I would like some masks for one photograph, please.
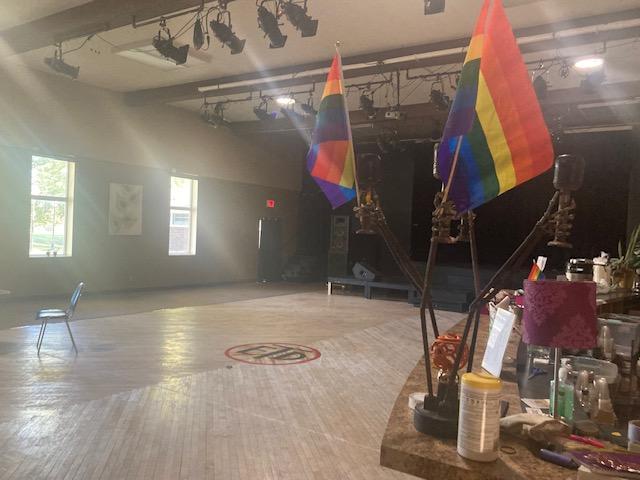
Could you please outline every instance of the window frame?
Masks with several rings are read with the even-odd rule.
[[[75,171],[76,165],[75,161],[68,159],[50,156],[36,155],[31,155],[30,168],[29,199],[30,197],[29,220],[29,233],[28,258],[68,258],[72,257],[73,251],[73,227],[75,191]],[[60,202],[64,204],[65,208],[65,217],[64,221],[65,227],[63,254],[61,255],[57,254],[53,255],[48,252],[44,254],[36,254],[32,253],[33,232],[33,200],[56,202]],[[62,197],[49,195],[37,195],[33,194],[33,163],[36,158],[55,161],[61,161],[67,163],[67,179],[66,196]]]
[[[171,175],[169,183],[169,244],[168,255],[172,257],[187,256],[195,256],[197,253],[197,221],[198,199],[198,179],[181,175]],[[188,226],[189,242],[189,252],[171,252],[171,242],[172,212],[174,211],[188,212],[190,215],[190,221]],[[172,182],[173,178],[185,179],[191,182],[191,191],[190,206],[175,206],[171,204]]]

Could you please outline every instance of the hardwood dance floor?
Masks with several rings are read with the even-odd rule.
[[[217,479],[221,480],[312,479],[395,479],[412,478],[379,466],[379,446],[393,402],[421,353],[417,309],[403,303],[311,292],[211,305],[159,310],[150,312],[77,321],[71,324],[80,352],[73,354],[63,323],[50,326],[39,358],[34,348],[39,326],[7,329],[0,332],[0,479]],[[287,342],[312,346],[321,352],[320,359],[304,364],[276,366],[243,364],[227,358],[223,352],[231,346],[257,342]],[[461,319],[459,314],[441,313],[442,329]]]

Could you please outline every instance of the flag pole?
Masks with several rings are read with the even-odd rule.
[[[355,153],[355,148],[352,135],[349,111],[347,100],[346,91],[344,91],[344,84],[345,86],[342,64],[341,54],[339,49],[341,45],[340,40],[335,42],[336,53],[340,60],[340,74],[341,86],[343,90],[342,94],[344,98],[344,103],[345,113],[347,121],[348,127],[349,141],[353,151],[353,172],[356,192],[357,200],[357,205],[360,206],[361,204],[361,199],[357,173],[357,163]]]
[[[444,192],[442,202],[441,204],[444,205],[448,199],[449,192],[451,187],[452,181],[455,174],[462,142],[463,138],[463,135],[460,135],[458,138],[451,169]]]

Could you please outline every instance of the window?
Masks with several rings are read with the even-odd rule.
[[[32,156],[31,169],[31,214],[29,256],[34,257],[49,257],[72,256],[73,204],[75,164],[67,161],[36,156]]]
[[[192,179],[180,177],[171,177],[170,202],[170,214],[169,255],[195,255],[196,251],[197,207],[197,199],[198,181]]]

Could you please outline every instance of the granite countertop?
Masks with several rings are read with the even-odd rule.
[[[510,448],[501,450],[497,461],[489,463],[481,463],[465,459],[457,454],[455,439],[448,440],[431,437],[417,432],[413,425],[413,415],[408,406],[408,398],[411,393],[426,391],[426,377],[424,371],[424,359],[421,359],[411,373],[393,407],[381,445],[381,465],[393,469],[424,478],[455,480],[459,479],[506,480],[541,478],[549,480],[576,478],[575,472],[541,460],[530,451],[525,441],[503,434],[501,436],[501,446]],[[520,335],[513,331],[505,356],[502,375],[503,385],[503,399],[509,401],[509,414],[520,413],[520,399],[516,376],[516,358]],[[473,370],[478,370],[488,337],[488,316],[482,316],[480,324],[476,353]],[[464,320],[449,331],[461,334],[464,325]],[[506,449],[516,453],[507,454]]]

